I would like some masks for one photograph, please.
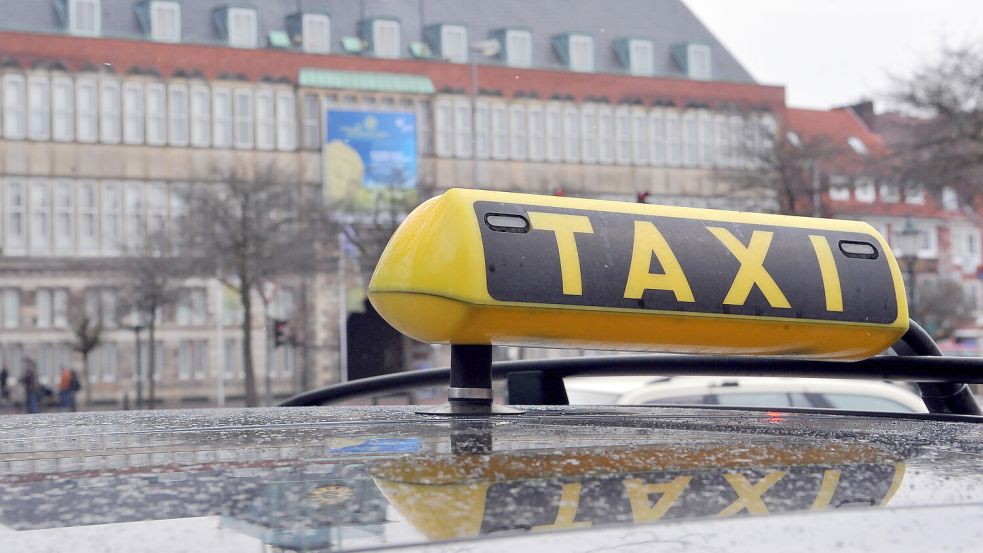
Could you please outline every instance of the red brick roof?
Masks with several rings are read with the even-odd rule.
[[[882,137],[867,127],[865,123],[848,108],[841,108],[830,110],[814,110],[795,108],[788,108],[786,112],[786,119],[788,127],[804,138],[809,139],[824,136],[834,141],[837,146],[848,148],[848,141],[850,137],[857,137],[862,141],[873,155],[887,153],[887,147]]]
[[[241,74],[256,82],[264,76],[285,77],[295,83],[300,68],[405,73],[428,76],[438,90],[445,89],[469,90],[470,65],[420,60],[395,60],[343,55],[318,55],[269,49],[239,49],[216,45],[164,44],[147,41],[83,37],[15,32],[0,32],[0,56],[12,57],[28,67],[37,60],[60,61],[73,71],[86,63],[101,65],[109,62],[119,74],[133,66],[154,67],[164,76],[170,76],[177,70],[199,70],[209,79],[217,78],[221,73]],[[687,102],[733,103],[743,107],[767,107],[778,112],[784,111],[785,87],[742,83],[716,82],[606,74],[594,74],[536,69],[523,69],[484,64],[480,68],[479,88],[500,90],[506,98],[521,93],[535,92],[543,100],[556,94],[571,95],[579,101],[591,96],[606,96],[613,103],[625,98],[639,98],[647,104],[655,100],[674,100],[682,106]]]

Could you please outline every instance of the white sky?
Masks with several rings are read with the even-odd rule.
[[[945,44],[961,45],[974,41],[983,41],[983,1],[975,0],[683,0],[760,83],[786,85],[787,104],[791,106],[822,109],[850,103],[866,96],[881,100],[890,87],[890,75],[905,75],[927,59],[933,59]]]

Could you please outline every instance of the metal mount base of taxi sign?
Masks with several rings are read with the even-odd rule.
[[[524,413],[520,410],[493,404],[492,383],[492,347],[488,345],[452,345],[451,352],[450,387],[448,393],[449,403],[429,409],[418,411],[419,414],[450,416],[514,415]]]
[[[497,404],[490,404],[478,405],[473,403],[455,402],[450,402],[428,409],[417,411],[416,413],[422,415],[453,416],[475,416],[498,415],[519,415],[525,413],[525,411]]]

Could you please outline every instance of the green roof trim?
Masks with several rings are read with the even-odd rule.
[[[288,34],[284,31],[270,31],[268,34],[269,45],[274,48],[279,48],[283,49],[291,47],[291,42]]]
[[[340,89],[380,92],[390,92],[433,95],[435,91],[434,85],[429,77],[410,74],[327,70],[307,68],[302,68],[299,72],[298,82],[301,87]]]

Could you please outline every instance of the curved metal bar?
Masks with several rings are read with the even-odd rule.
[[[920,394],[930,413],[943,413],[981,415],[982,411],[966,381],[944,382],[934,382],[918,381],[917,384]],[[909,355],[933,357],[942,357],[943,353],[928,333],[914,320],[909,320],[909,329],[894,348],[897,353],[904,355]]]

